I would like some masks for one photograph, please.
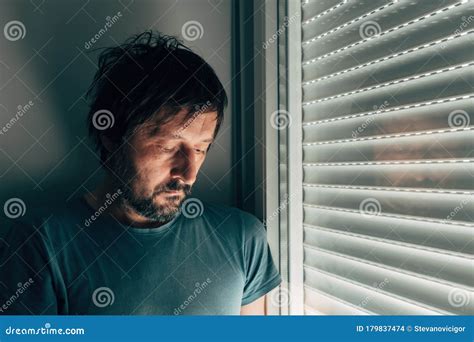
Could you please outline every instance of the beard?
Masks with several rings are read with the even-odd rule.
[[[191,194],[191,186],[183,183],[177,180],[173,180],[164,184],[157,185],[150,196],[137,194],[134,188],[141,183],[141,179],[128,154],[124,152],[122,147],[107,163],[109,169],[113,171],[112,176],[116,187],[122,189],[121,203],[124,207],[132,210],[144,217],[150,220],[161,223],[165,223],[173,219],[179,213],[181,204],[187,196]],[[166,191],[182,191],[184,195],[172,195],[166,194]],[[160,196],[163,199],[160,204],[156,201]]]

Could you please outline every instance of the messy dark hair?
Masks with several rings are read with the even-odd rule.
[[[187,110],[188,114],[183,120],[190,120],[198,108],[202,112],[217,111],[217,124],[214,134],[215,138],[221,125],[225,108],[227,104],[227,95],[215,72],[209,64],[174,37],[150,31],[130,37],[124,44],[104,49],[99,56],[98,70],[86,96],[90,99],[90,110],[88,116],[89,133],[94,142],[103,162],[107,161],[109,154],[100,137],[105,136],[120,146],[134,134],[138,129],[152,120],[157,126],[172,120],[179,111]]]

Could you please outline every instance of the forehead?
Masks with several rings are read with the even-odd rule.
[[[159,116],[151,120],[143,126],[139,133],[143,136],[153,138],[171,136],[175,138],[178,137],[189,136],[196,137],[203,136],[212,138],[217,122],[217,112],[213,111],[209,112],[191,111],[184,109],[173,115],[173,117],[167,120],[163,120],[163,117]]]

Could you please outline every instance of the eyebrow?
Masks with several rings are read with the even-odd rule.
[[[181,135],[177,134],[171,134],[170,137],[172,139],[183,139],[183,137]],[[208,143],[212,143],[214,140],[214,138],[206,138],[208,139],[201,140],[201,142]]]

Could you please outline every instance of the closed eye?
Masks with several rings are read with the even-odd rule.
[[[166,153],[170,153],[176,150],[175,149],[174,147],[167,147],[161,146],[161,150]]]

